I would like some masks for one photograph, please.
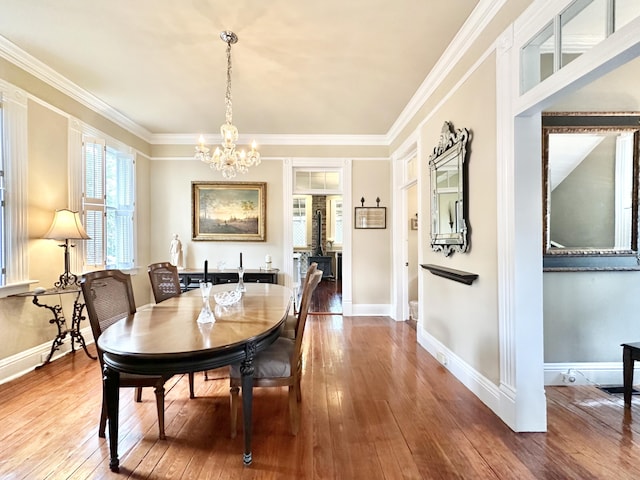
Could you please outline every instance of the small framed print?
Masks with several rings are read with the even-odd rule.
[[[418,219],[416,218],[411,218],[410,221],[410,226],[411,230],[417,230],[418,228]]]
[[[355,229],[386,229],[386,207],[355,207]]]

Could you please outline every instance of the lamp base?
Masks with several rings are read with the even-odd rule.
[[[64,272],[66,273],[61,274],[58,281],[53,284],[56,289],[66,289],[66,288],[79,286],[80,282],[78,276],[69,272]]]
[[[66,239],[64,244],[60,244],[59,246],[64,249],[64,259],[65,271],[60,276],[58,281],[53,284],[56,289],[66,289],[66,288],[79,286],[80,280],[76,275],[70,272],[70,267],[69,248],[75,246],[69,243],[69,239]]]

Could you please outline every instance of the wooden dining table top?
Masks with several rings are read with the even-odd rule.
[[[291,289],[277,284],[245,284],[246,291],[237,303],[228,307],[217,305],[214,299],[214,293],[236,288],[228,284],[214,285],[211,290],[210,305],[216,319],[214,323],[200,324],[197,319],[202,307],[202,296],[199,290],[192,290],[154,305],[143,307],[134,314],[113,324],[102,333],[98,340],[99,347],[110,357],[126,357],[130,359],[136,358],[140,360],[169,360],[173,358],[207,356],[213,353],[226,350],[232,350],[254,339],[263,337],[281,326],[286,318],[292,301],[293,293]]]

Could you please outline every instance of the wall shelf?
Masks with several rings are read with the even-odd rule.
[[[421,264],[421,267],[425,269],[430,271],[434,275],[443,277],[451,280],[470,285],[478,278],[478,274],[475,274],[467,272],[431,264]]]

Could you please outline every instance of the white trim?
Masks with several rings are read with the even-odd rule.
[[[496,57],[496,131],[497,161],[496,167],[497,197],[498,315],[500,366],[500,405],[497,412],[503,421],[516,432],[533,431],[546,431],[546,400],[543,383],[544,340],[542,334],[542,296],[541,221],[536,220],[541,216],[541,178],[539,134],[539,117],[531,119],[514,119],[513,104],[518,95],[520,46],[513,43],[514,34],[511,26],[498,38]]]
[[[33,370],[36,366],[41,365],[43,361],[43,357],[46,358],[51,350],[52,341],[49,341],[0,360],[0,384],[6,383],[23,375]],[[71,347],[69,337],[66,337],[65,341],[52,357],[51,361],[54,361],[62,356],[71,352]],[[87,345],[94,343],[93,337],[90,326],[80,329]],[[76,348],[75,355],[87,355],[82,348]],[[96,364],[96,369],[99,369],[98,360],[95,360]]]
[[[440,361],[441,365],[453,374],[455,378],[462,382],[464,386],[472,392],[489,408],[500,417],[502,395],[500,390],[495,384],[473,368],[450,350],[434,337],[426,333],[422,328],[417,328],[417,339],[419,344],[436,359],[443,359],[444,363]]]
[[[546,363],[544,366],[544,382],[545,386],[556,386],[561,385],[566,386],[589,385],[601,386],[608,385],[623,385],[623,366],[622,362],[575,362],[573,363]],[[563,381],[562,374],[567,373],[570,369],[576,381],[568,384]],[[634,370],[634,378],[640,378],[640,364]]]
[[[352,146],[388,146],[390,142],[387,135],[338,135],[314,134],[298,135],[290,134],[286,135],[266,134],[258,134],[254,135],[248,134],[240,134],[237,144],[250,144],[254,139],[258,145],[302,146],[325,145]],[[150,143],[154,145],[196,145],[198,136],[191,134],[152,134]],[[206,144],[215,144],[220,143],[221,137],[219,133],[214,134],[203,134],[204,139]]]
[[[418,179],[416,178],[407,181],[406,168],[408,160],[414,157],[419,164],[415,131],[411,137],[413,141],[410,145],[405,141],[403,150],[397,150],[392,158],[392,203],[393,207],[392,226],[392,303],[390,316],[397,321],[402,321],[408,319],[408,281],[407,274],[408,250],[407,246],[408,232],[407,220],[409,217],[407,203],[407,188],[418,184]],[[404,152],[401,156],[398,151]]]
[[[604,74],[640,55],[640,44],[638,32],[640,32],[640,17],[638,17],[604,40],[525,93],[515,99],[514,108],[514,114],[527,115],[540,110],[553,103],[559,98],[576,89],[585,85]],[[517,32],[513,42],[517,46],[517,41],[523,41],[523,35]]]
[[[27,97],[25,92],[4,81],[0,81],[0,99],[2,106],[0,112],[3,116],[2,129],[0,134],[5,135],[4,141],[0,143],[4,149],[3,154],[5,165],[5,183],[7,189],[5,195],[6,257],[6,274],[5,281],[7,285],[23,282],[27,279],[29,270],[28,241],[29,226],[28,221],[28,150],[27,136],[28,132]]]
[[[347,316],[374,316],[391,317],[392,308],[392,304],[353,304],[350,312]],[[348,314],[344,313],[345,317]],[[343,309],[344,311],[344,304]]]
[[[47,65],[27,53],[5,38],[0,35],[0,56],[23,70],[75,100],[126,130],[150,143],[152,137],[151,133],[122,114],[95,96],[64,77]]]
[[[25,280],[25,281],[8,284],[0,287],[0,298],[5,298],[11,295],[13,295],[26,292],[30,289],[30,285],[39,283],[39,280]]]
[[[398,136],[438,87],[442,85],[444,81],[473,43],[499,12],[507,0],[480,0],[463,25],[448,46],[445,51],[387,133],[387,137],[393,139]]]
[[[310,165],[317,165],[319,162],[324,160],[324,157],[293,157],[289,156],[267,157],[261,156],[261,161],[281,161],[285,158],[295,158],[303,161],[307,161]],[[163,157],[156,156],[152,157],[147,157],[151,161],[189,161],[200,162],[200,160],[196,160],[193,156],[179,156]],[[353,157],[348,157],[354,160],[373,161],[389,161],[389,156],[379,157]]]
[[[352,160],[347,158],[287,158],[283,160],[283,220],[284,230],[283,249],[285,284],[293,285],[293,263],[285,260],[294,253],[291,226],[292,222],[293,174],[293,169],[298,167],[309,168],[319,168],[325,170],[341,171],[342,191],[337,193],[343,196],[343,225],[352,225]],[[342,306],[344,315],[351,315],[353,290],[352,281],[352,228],[343,228],[342,261]]]

